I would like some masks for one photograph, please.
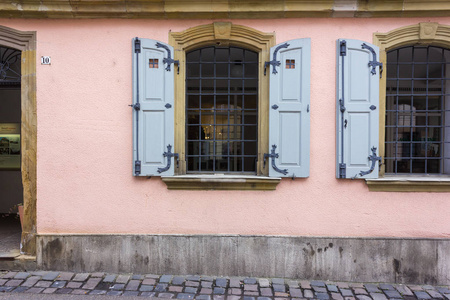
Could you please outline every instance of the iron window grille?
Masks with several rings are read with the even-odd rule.
[[[186,149],[187,173],[213,173],[217,172],[228,173],[256,173],[258,133],[258,53],[246,49],[235,47],[223,48],[211,46],[197,49],[186,54]]]
[[[387,174],[450,174],[450,50],[433,46],[406,46],[387,52],[386,116],[385,161]]]
[[[15,86],[20,85],[21,79],[21,51],[12,48],[0,47],[0,85],[7,86]]]

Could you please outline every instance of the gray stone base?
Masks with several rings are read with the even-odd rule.
[[[450,239],[401,239],[379,238],[332,238],[310,237],[259,236],[185,235],[39,235],[38,239],[37,262],[39,269],[82,272],[102,271],[115,273],[192,274],[234,276],[277,277],[342,281],[433,284],[450,285]]]

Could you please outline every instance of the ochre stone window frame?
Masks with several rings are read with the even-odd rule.
[[[175,139],[174,151],[179,154],[180,161],[179,166],[174,177],[163,177],[163,181],[168,184],[168,188],[189,188],[201,189],[203,188],[192,183],[203,181],[209,184],[206,188],[229,189],[254,189],[258,183],[262,183],[261,189],[274,189],[279,180],[263,177],[268,175],[268,168],[263,168],[263,154],[268,151],[269,119],[269,76],[264,76],[264,63],[270,60],[270,48],[275,45],[275,33],[264,33],[252,28],[227,22],[217,22],[210,24],[197,26],[181,32],[169,32],[169,44],[174,47],[174,59],[179,60],[180,66],[179,74],[175,74],[175,97],[174,102],[175,124]],[[258,102],[258,159],[256,176],[233,176],[229,176],[221,180],[208,180],[206,176],[198,180],[191,178],[183,178],[179,175],[186,175],[185,142],[185,110],[186,96],[185,81],[186,75],[185,70],[186,52],[206,46],[236,46],[257,52],[259,65],[258,76],[259,83],[258,88],[259,97]],[[238,182],[248,182],[248,188]],[[226,187],[228,180],[232,183],[228,188]],[[170,185],[176,180],[177,185]]]
[[[388,51],[404,46],[421,45],[425,45],[438,46],[450,49],[450,26],[431,22],[416,24],[395,29],[386,33],[373,33],[373,43],[379,47],[380,51],[380,61],[386,66]],[[370,191],[377,191],[410,192],[450,192],[450,176],[441,175],[431,176],[403,176],[399,175],[385,176],[385,165],[383,164],[379,172],[380,179],[366,180]],[[379,147],[380,155],[384,160],[385,152],[385,124],[386,102],[386,69],[380,81],[380,88],[379,93],[380,97],[379,126]]]
[[[36,93],[36,32],[32,31],[21,31],[2,26],[0,26],[0,45],[21,51],[21,170],[23,189],[24,219],[22,224],[21,249],[22,253],[30,255],[36,255],[36,189],[37,137]]]

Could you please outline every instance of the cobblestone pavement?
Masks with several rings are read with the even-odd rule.
[[[339,282],[296,280],[273,278],[216,277],[192,275],[184,276],[162,275],[152,275],[89,273],[77,273],[44,271],[28,272],[0,272],[0,293],[60,294],[134,296],[182,299],[215,300],[298,300],[302,299],[339,300],[369,300],[406,299],[427,299],[450,300],[450,293],[449,286],[411,285],[376,283],[371,284]]]

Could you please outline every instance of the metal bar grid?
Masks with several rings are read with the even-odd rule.
[[[0,85],[16,85],[20,84],[21,80],[21,51],[14,49],[0,46]]]
[[[256,166],[258,137],[257,133],[258,111],[258,53],[235,47],[226,48],[206,47],[186,53],[186,149],[187,173],[256,173]]]
[[[450,124],[446,124],[444,119],[445,115],[445,97],[450,95],[446,92],[446,88],[450,83],[445,72],[447,65],[446,59],[450,62],[450,51],[440,47],[408,46],[389,51],[387,62],[386,109],[386,126],[385,155],[386,173],[431,174],[444,174],[444,159],[449,159],[444,151],[449,146],[445,139],[444,130],[449,128]]]

